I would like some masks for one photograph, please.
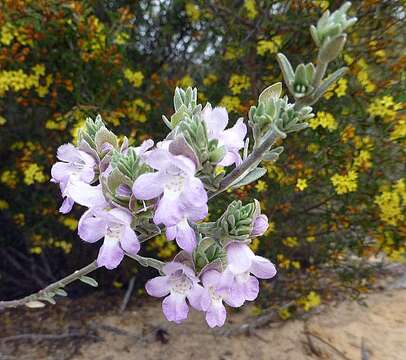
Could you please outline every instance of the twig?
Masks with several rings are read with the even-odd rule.
[[[35,293],[25,297],[17,300],[7,301],[0,301],[0,311],[9,308],[14,308],[20,306],[25,305],[33,301],[40,301],[42,297],[47,297],[48,294],[56,291],[57,289],[62,288],[71,283],[75,281],[81,277],[90,273],[98,268],[97,262],[93,260],[93,262],[81,269],[76,271],[75,272],[60,280]]]
[[[60,334],[40,334],[30,333],[11,336],[0,338],[0,343],[4,343],[12,341],[29,340],[35,341],[50,340],[57,340],[74,337],[87,337],[99,339],[99,337],[97,336],[76,331],[67,332]]]
[[[122,314],[125,310],[131,297],[132,292],[133,292],[135,281],[135,276],[131,277],[130,281],[122,303],[120,307],[120,311]]]
[[[311,352],[317,356],[320,357],[322,356],[322,352],[320,350],[314,343],[308,331],[308,325],[306,321],[304,324],[304,333],[306,337],[307,343],[308,346]]]
[[[327,341],[322,338],[322,337],[307,330],[305,330],[304,333],[317,339],[323,343],[328,346],[332,349],[345,360],[352,360],[349,358],[337,348],[333,345]]]

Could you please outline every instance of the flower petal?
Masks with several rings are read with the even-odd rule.
[[[135,181],[132,188],[133,193],[136,198],[142,200],[149,200],[158,197],[163,193],[164,189],[164,178],[163,174],[159,172],[149,173],[140,175]]]
[[[59,160],[71,163],[72,162],[80,161],[81,159],[79,151],[73,144],[69,143],[62,145],[58,147],[57,152],[57,157]]]
[[[207,126],[208,132],[210,138],[217,138],[220,132],[225,129],[227,125],[229,120],[227,110],[223,107],[217,107],[213,109],[210,104],[207,104],[202,112],[202,116]]]
[[[190,305],[194,308],[199,311],[203,310],[201,306],[201,299],[204,293],[205,293],[205,289],[200,285],[196,284],[192,288],[187,295],[187,299],[189,300]]]
[[[175,225],[180,222],[183,217],[181,205],[177,197],[171,196],[174,194],[168,194],[166,191],[163,196],[159,201],[153,220],[155,224],[163,224],[168,227]]]
[[[226,310],[222,302],[213,302],[206,313],[206,320],[209,327],[213,328],[217,326],[221,327],[222,326],[224,325],[226,317]]]
[[[190,176],[185,179],[184,189],[181,195],[181,200],[186,206],[190,206],[197,207],[203,205],[207,203],[208,199],[207,193],[201,180],[193,176]]]
[[[104,243],[100,249],[97,261],[98,266],[104,266],[110,270],[116,268],[121,262],[124,257],[124,253],[119,244],[119,241],[109,237],[105,236]]]
[[[171,241],[175,239],[177,232],[177,226],[176,225],[172,226],[166,227],[166,236],[167,240]]]
[[[269,279],[275,276],[277,272],[275,267],[273,263],[269,260],[263,257],[259,256],[255,256],[252,262],[251,269],[250,267],[250,272],[254,274],[257,278],[265,279]]]
[[[107,204],[102,192],[101,185],[93,186],[87,184],[82,181],[78,180],[70,180],[66,186],[63,195],[71,198],[77,203],[83,206],[89,207],[102,206],[106,206]]]
[[[135,255],[139,252],[140,248],[140,244],[136,234],[132,228],[128,226],[125,226],[121,237],[120,242],[122,249],[128,253]]]
[[[104,237],[106,229],[106,224],[105,220],[99,217],[94,217],[91,210],[87,210],[81,217],[78,224],[78,234],[81,239],[88,242],[92,243],[97,241]]]
[[[233,127],[222,132],[221,137],[221,142],[229,149],[234,149],[238,150],[244,147],[244,139],[247,133],[247,128],[244,122],[243,118],[240,118]]]
[[[52,166],[51,171],[51,175],[54,182],[60,182],[65,178],[69,177],[72,172],[75,168],[70,164],[62,162],[57,162]]]
[[[66,214],[70,212],[71,211],[74,204],[74,202],[71,198],[67,197],[65,197],[61,206],[59,209],[59,212]]]
[[[168,280],[168,276],[159,276],[152,279],[151,279],[146,283],[145,288],[147,292],[150,296],[158,297],[162,297],[168,295],[170,291],[170,288]]]
[[[241,284],[243,293],[244,293],[245,300],[252,301],[256,299],[258,295],[259,291],[259,283],[258,279],[253,276],[249,276],[249,278],[245,283]]]
[[[194,230],[191,228],[186,219],[183,219],[177,226],[176,241],[180,248],[190,253],[192,253],[196,246],[196,236]]]
[[[229,244],[226,249],[229,269],[235,274],[243,273],[249,270],[251,266],[253,255],[252,251],[250,249],[246,244],[234,242]]]
[[[215,270],[209,270],[204,272],[201,278],[202,278],[202,282],[205,288],[206,287],[207,288],[211,286],[215,288],[216,288],[219,286],[222,274],[219,271]]]
[[[163,300],[162,305],[163,312],[165,316],[168,321],[173,321],[179,323],[188,318],[189,308],[183,295],[176,293],[172,293]]]

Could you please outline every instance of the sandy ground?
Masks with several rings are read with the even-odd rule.
[[[255,334],[250,336],[242,335],[227,337],[219,335],[206,327],[200,314],[192,313],[190,319],[181,326],[169,324],[164,321],[158,303],[128,311],[124,316],[113,315],[97,320],[105,341],[95,343],[82,347],[80,355],[72,358],[78,360],[127,360],[168,359],[243,360],[247,359],[268,360],[276,359],[283,360],[318,359],[406,360],[406,289],[394,289],[369,295],[363,305],[352,302],[345,302],[325,310],[305,321],[291,321],[257,330]],[[244,314],[231,314],[229,323],[240,323]],[[162,329],[158,338],[156,334],[151,338],[151,329]],[[127,334],[118,334],[111,329],[120,329]]]
[[[79,299],[60,299],[57,305],[37,310],[21,308],[0,314],[0,360],[158,360],[162,359],[227,360],[277,360],[325,359],[364,360],[406,360],[406,271],[402,270],[395,278],[385,278],[380,287],[381,291],[369,294],[361,303],[350,301],[318,308],[318,313],[309,315],[306,320],[275,321],[256,330],[249,335],[245,334],[225,336],[207,326],[201,313],[192,311],[187,322],[180,325],[168,323],[163,317],[159,300],[133,297],[124,313],[118,311],[123,298],[122,294],[118,296],[105,296],[101,291]],[[246,305],[243,312],[233,312],[229,314],[225,329],[234,329],[254,320],[250,307]]]

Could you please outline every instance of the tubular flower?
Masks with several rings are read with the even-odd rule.
[[[190,159],[182,155],[173,155],[167,149],[159,148],[150,152],[146,158],[146,163],[158,172],[143,174],[137,178],[133,186],[133,193],[136,198],[142,200],[149,200],[160,197],[159,198],[153,220],[155,224],[164,224],[168,229],[168,238],[172,240],[175,236],[179,246],[190,252],[192,251],[196,244],[196,240],[194,232],[190,227],[187,220],[198,221],[203,219],[208,213],[207,201],[208,199],[203,183],[195,176],[196,166]]]
[[[93,180],[95,176],[95,170],[96,162],[94,158],[85,152],[78,149],[71,144],[64,144],[57,149],[57,157],[60,161],[56,163],[52,166],[51,173],[52,177],[51,181],[55,183],[59,183],[64,200],[59,212],[66,213],[70,212],[74,203],[75,202],[88,207],[96,205],[100,205],[104,203],[104,199],[100,188],[89,185]]]
[[[98,266],[104,266],[108,269],[115,269],[120,263],[124,256],[124,251],[134,255],[138,253],[140,246],[137,236],[131,226],[132,216],[129,211],[119,208],[114,208],[109,210],[97,207],[87,210],[82,216],[78,225],[78,235],[85,241],[92,243],[104,238],[104,242],[99,252],[97,260]]]
[[[149,280],[146,284],[146,290],[149,295],[156,297],[165,297],[162,303],[163,312],[168,321],[179,323],[186,319],[188,315],[189,309],[186,298],[192,306],[198,309],[200,308],[199,302],[199,296],[201,293],[201,286],[197,284],[199,280],[192,269],[187,266],[177,262],[169,262],[162,269],[164,276],[159,276]]]
[[[225,130],[229,120],[227,110],[221,107],[212,108],[210,104],[207,104],[203,110],[202,115],[207,126],[209,139],[217,139],[219,143],[219,146],[225,146],[227,152],[225,156],[218,165],[221,166],[229,166],[233,164],[240,165],[242,161],[239,151],[244,147],[244,140],[247,133],[247,129],[242,118],[238,119],[236,123],[232,128]]]
[[[227,246],[227,259],[228,265],[222,275],[221,284],[219,288],[222,294],[227,297],[227,301],[231,306],[238,307],[243,305],[246,300],[251,301],[255,300],[258,295],[259,289],[259,283],[257,278],[264,279],[270,279],[276,275],[276,268],[268,259],[254,254],[247,244],[234,242]]]

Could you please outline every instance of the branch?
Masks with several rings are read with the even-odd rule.
[[[233,184],[244,178],[245,175],[254,168],[261,162],[263,156],[272,146],[280,137],[280,136],[276,131],[272,129],[269,134],[264,140],[247,158],[241,165],[237,167],[226,176],[223,179],[218,190],[209,196],[209,199],[211,199],[229,188]]]
[[[0,311],[9,308],[15,308],[29,303],[35,301],[39,301],[42,299],[49,297],[49,294],[54,292],[59,289],[64,287],[69,284],[75,281],[81,277],[88,274],[92,272],[98,268],[97,262],[93,260],[93,262],[83,268],[78,270],[64,278],[54,283],[35,293],[25,297],[17,300],[7,301],[0,301]]]

